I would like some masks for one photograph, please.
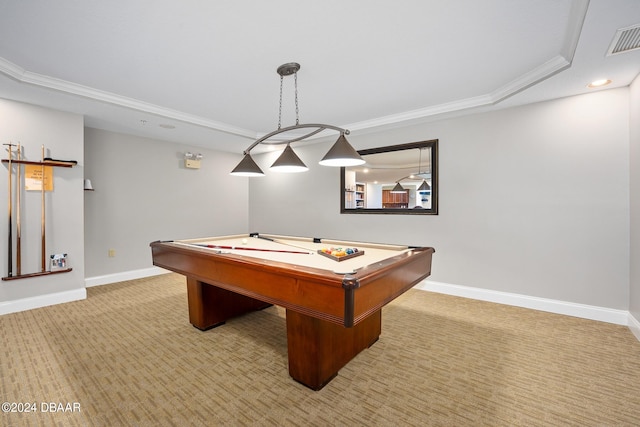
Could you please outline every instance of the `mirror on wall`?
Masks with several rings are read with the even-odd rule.
[[[366,162],[364,165],[341,168],[341,213],[350,214],[376,213],[387,214],[421,214],[434,215],[438,214],[438,140],[425,141],[368,149],[358,151]]]

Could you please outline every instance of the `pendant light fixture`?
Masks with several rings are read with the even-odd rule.
[[[418,191],[421,192],[426,192],[430,190],[431,189],[430,185],[425,181],[427,180],[423,180],[423,183],[418,187]]]
[[[405,190],[400,183],[403,180],[410,178],[422,177],[428,173],[428,174],[432,173],[427,171],[423,172],[421,168],[421,157],[423,148],[419,148],[419,160],[418,173],[414,174],[404,177],[395,182],[396,184],[391,191],[391,193],[401,193],[405,192]],[[423,182],[417,189],[417,191],[422,192],[430,191],[431,187],[423,177]],[[428,153],[431,153],[430,149]],[[430,166],[431,164],[430,160],[429,162]]]
[[[291,147],[291,143],[304,140],[325,130],[335,130],[340,134],[336,142],[319,163],[320,165],[337,167],[358,165],[366,163],[357,152],[348,142],[345,135],[349,135],[349,130],[326,124],[299,124],[297,73],[300,68],[299,63],[286,63],[277,68],[277,72],[280,76],[280,96],[278,129],[260,138],[250,145],[244,152],[244,158],[230,173],[237,176],[264,176],[263,172],[250,155],[250,151],[261,143],[268,144],[286,144],[284,151],[273,164],[270,169],[283,172],[302,172],[309,169],[295,153]],[[283,78],[290,75],[294,75],[295,89],[296,125],[281,128]],[[312,129],[308,133],[285,140],[273,141],[268,140],[274,136],[299,129]]]
[[[242,176],[251,177],[264,176],[264,172],[260,168],[247,151],[245,155],[241,161],[234,169],[230,174],[237,176]]]
[[[420,192],[425,192],[430,191],[431,187],[427,182],[424,178],[423,181],[421,185],[416,189]],[[421,168],[421,155],[422,149],[420,149],[419,163],[419,167],[418,176],[422,175]],[[431,168],[430,154],[431,152],[429,149],[429,164]]]
[[[288,143],[286,147],[278,158],[272,165],[270,169],[279,172],[291,173],[304,172],[308,170],[308,168],[300,158],[296,154]]]
[[[403,188],[399,181],[398,181],[394,187],[390,192],[393,193],[405,193],[406,190]]]

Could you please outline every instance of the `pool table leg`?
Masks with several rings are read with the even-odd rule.
[[[314,390],[319,390],[336,376],[339,370],[363,350],[369,347],[378,340],[381,330],[381,310],[377,311],[353,327],[349,328],[289,310],[287,310],[286,315],[288,349],[289,371],[292,378]]]
[[[220,325],[225,323],[226,320],[249,312],[259,310],[271,306],[271,304],[223,289],[197,280],[193,278],[187,277],[187,290],[189,313],[189,321],[195,327],[203,331]]]

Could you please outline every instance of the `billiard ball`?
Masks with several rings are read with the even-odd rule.
[[[242,240],[242,244],[245,245],[246,245],[248,241],[246,240],[248,239],[244,238]]]

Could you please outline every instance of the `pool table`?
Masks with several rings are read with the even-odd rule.
[[[314,390],[320,390],[356,355],[376,342],[381,332],[381,308],[430,275],[434,249],[430,247],[415,247],[253,233],[249,234],[170,241],[156,241],[151,243],[153,264],[186,276],[190,324],[203,331],[222,324],[228,319],[273,305],[286,308],[286,320],[289,372],[292,378]],[[318,251],[349,248],[356,254],[336,257]]]

